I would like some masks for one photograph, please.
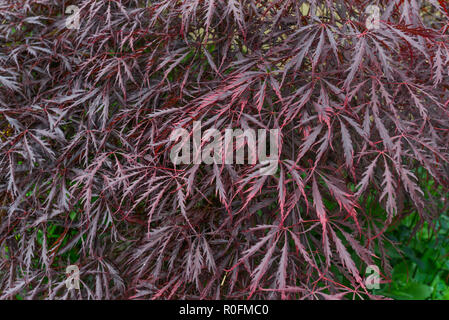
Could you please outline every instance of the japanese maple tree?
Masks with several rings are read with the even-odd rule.
[[[366,266],[378,265],[383,282],[389,279],[390,265],[385,249],[387,226],[413,211],[430,224],[441,212],[438,206],[449,187],[449,6],[446,1],[398,0],[394,1],[318,0],[191,0],[179,1],[99,0],[67,1],[41,0],[0,0],[0,298],[140,299],[281,299],[375,298],[364,282]],[[273,175],[260,175],[260,164],[172,164],[170,133],[180,127],[192,132],[194,120],[222,132],[229,128],[279,129],[280,137],[278,171]],[[77,265],[80,270],[81,290],[66,290],[66,266]],[[378,7],[381,16],[377,28],[367,28],[368,6]],[[79,7],[79,28],[67,26],[69,4]],[[434,179],[433,193],[422,187],[423,179]],[[370,210],[377,202],[383,210]],[[426,175],[416,173],[419,167]]]

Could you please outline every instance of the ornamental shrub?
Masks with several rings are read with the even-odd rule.
[[[385,247],[387,226],[411,213],[418,214],[417,229],[425,222],[431,225],[441,213],[449,178],[449,7],[444,0],[397,0],[393,1],[317,0],[190,0],[94,0],[72,1],[40,0],[0,0],[0,299],[330,299],[378,298],[365,282],[365,267],[378,266],[382,282],[388,282],[391,267]],[[205,129],[279,129],[280,136],[277,170],[273,175],[260,175],[261,164],[173,164],[169,156],[174,144],[169,135],[179,127],[192,133],[194,121],[201,121]],[[80,289],[67,290],[65,270],[71,264],[80,269]],[[422,186],[434,180],[432,192]]]

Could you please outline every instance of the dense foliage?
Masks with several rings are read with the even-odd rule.
[[[449,186],[449,9],[445,1],[267,0],[204,0],[178,1],[100,0],[68,1],[46,0],[0,0],[0,298],[151,298],[306,299],[374,297],[363,281],[366,265],[379,265],[383,279],[391,277],[385,230],[393,222],[413,213],[417,231],[423,222],[431,229],[442,210],[441,201]],[[278,170],[275,175],[259,175],[259,164],[186,164],[174,166],[170,159],[170,133],[179,126],[191,131],[194,121],[201,121],[206,128],[260,128],[281,130]],[[65,289],[65,267],[76,263],[81,270],[81,291]],[[367,5],[379,5],[381,14],[380,29],[366,29]],[[66,28],[66,7],[74,4],[80,8],[80,29]],[[423,176],[435,182],[430,191],[424,185]],[[372,203],[382,210],[370,210]]]
[[[420,228],[418,222],[420,220],[418,212],[413,212],[413,208],[406,203],[405,206],[410,210],[404,218],[395,219],[385,234],[389,240],[386,244],[386,251],[390,257],[390,262],[393,268],[391,278],[386,280],[376,293],[395,299],[439,299],[449,300],[449,204],[448,194],[435,203],[442,214],[434,221],[432,225],[426,222]],[[435,189],[435,181],[424,172],[423,168],[418,168],[417,174],[425,184],[421,185],[428,195],[437,195],[438,193]],[[379,205],[372,203],[372,210],[380,210]]]

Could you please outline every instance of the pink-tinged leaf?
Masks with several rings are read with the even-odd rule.
[[[284,213],[285,205],[286,190],[285,181],[285,173],[282,167],[281,167],[280,171],[280,175],[278,185],[277,187],[278,191],[278,196],[281,213],[281,216],[284,218],[285,211]]]
[[[284,240],[284,244],[282,250],[281,258],[280,258],[278,270],[276,276],[278,287],[278,288],[282,290],[285,289],[286,287],[287,276],[288,256],[288,241],[287,236],[285,233]],[[285,299],[286,297],[284,292],[282,291],[282,298]]]
[[[386,198],[386,209],[388,217],[387,223],[389,223],[397,212],[396,195],[396,184],[394,180],[391,172],[388,165],[387,161],[385,159],[385,169],[383,177],[384,179],[382,183],[383,190],[379,200]]]
[[[376,157],[370,164],[364,172],[362,178],[355,188],[357,188],[357,192],[355,194],[355,198],[359,198],[364,192],[368,186],[374,174],[374,170],[377,162],[378,157]]]
[[[312,188],[314,205],[316,210],[317,215],[323,228],[323,230],[326,230],[327,219],[326,212],[322,199],[320,191],[319,191],[317,183],[315,177],[313,177],[313,184]]]
[[[386,128],[383,123],[377,115],[378,114],[374,113],[374,118],[376,126],[384,144],[388,149],[392,149],[393,145],[392,141],[387,129]]]
[[[258,289],[260,281],[266,272],[268,268],[273,255],[274,251],[276,247],[276,241],[273,241],[261,262],[260,263],[257,267],[251,274],[252,279],[250,288],[250,296]]]
[[[299,153],[296,161],[299,161],[310,149],[314,143],[315,143],[318,136],[320,134],[323,127],[322,125],[318,125],[314,130],[305,140],[303,144],[301,145]]]
[[[349,73],[345,81],[344,86],[348,91],[349,87],[353,80],[361,65],[364,54],[365,56],[365,51],[366,41],[364,37],[361,37],[357,42],[353,52],[354,52],[354,56],[350,68],[348,69]]]
[[[293,232],[290,230],[289,229],[290,234],[292,237],[294,241],[295,245],[297,249],[301,254],[306,262],[310,265],[314,265],[314,264],[306,250],[300,240],[298,235],[297,235]]]
[[[342,140],[346,164],[348,168],[352,168],[353,166],[353,158],[354,152],[353,143],[350,136],[349,132],[344,123],[340,121]]]
[[[361,278],[358,270],[354,262],[346,248],[336,234],[331,228],[330,230],[331,234],[334,241],[335,242],[337,251],[340,258],[343,263],[346,267],[351,273],[354,277],[358,283],[362,283],[362,279]]]

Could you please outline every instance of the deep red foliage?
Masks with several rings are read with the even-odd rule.
[[[434,197],[421,188],[415,170],[422,166],[442,193],[447,190],[449,178],[449,12],[445,1],[266,0],[207,0],[175,1],[101,0],[67,1],[45,0],[0,0],[0,294],[3,299],[20,295],[27,298],[171,298],[285,298],[294,299],[351,298],[370,295],[363,282],[365,266],[377,263],[386,279],[390,273],[383,232],[391,222],[409,212],[402,209],[410,202],[425,222],[439,214]],[[279,129],[281,133],[279,169],[275,175],[259,175],[259,165],[246,164],[224,165],[195,164],[174,166],[169,157],[173,145],[168,136],[179,126],[191,131],[194,121],[201,121],[206,128],[254,128]],[[69,263],[81,267],[81,290],[66,291],[64,270]],[[367,5],[379,5],[381,14],[380,29],[366,29]],[[66,6],[73,4],[80,8],[80,29],[66,28]],[[366,202],[381,202],[384,212],[367,210]],[[54,239],[48,236],[57,227],[61,236]]]

